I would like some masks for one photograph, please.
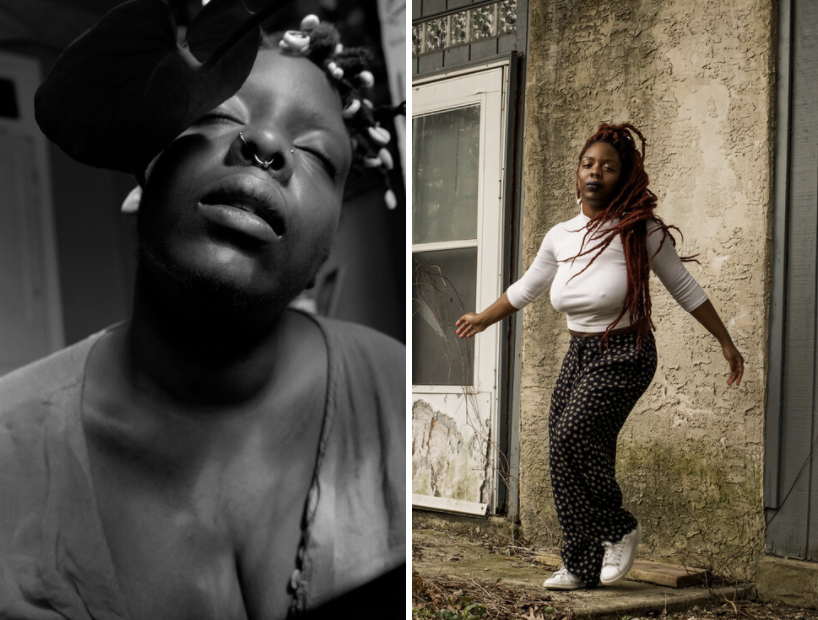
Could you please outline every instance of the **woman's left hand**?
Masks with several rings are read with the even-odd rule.
[[[731,342],[723,346],[723,353],[725,358],[728,362],[730,367],[730,374],[727,380],[727,385],[740,385],[744,367],[744,361],[742,356],[733,343]]]
[[[730,374],[727,380],[727,385],[739,385],[743,374],[744,361],[742,356],[733,343],[726,328],[717,313],[710,300],[707,300],[698,307],[691,311],[691,315],[703,325],[722,345],[723,353],[730,366]]]

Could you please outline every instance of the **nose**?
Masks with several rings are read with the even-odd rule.
[[[270,130],[248,129],[239,133],[231,145],[229,156],[232,164],[256,166],[268,172],[281,183],[287,183],[293,174],[293,151],[283,137]]]

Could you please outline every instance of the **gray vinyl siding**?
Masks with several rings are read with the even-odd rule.
[[[780,3],[780,37],[778,123],[774,254],[769,393],[766,445],[765,505],[767,509],[767,552],[773,555],[818,561],[818,459],[815,454],[818,419],[818,256],[816,249],[818,233],[818,0],[791,0]]]

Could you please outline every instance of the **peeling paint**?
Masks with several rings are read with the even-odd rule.
[[[412,468],[413,474],[412,493],[470,501],[480,501],[482,489],[486,479],[486,441],[472,428],[457,421],[452,415],[435,409],[429,402],[421,399],[414,402],[412,413]]]

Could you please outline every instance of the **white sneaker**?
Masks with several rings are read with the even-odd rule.
[[[573,574],[565,567],[563,566],[549,578],[544,581],[543,585],[546,589],[563,590],[570,590],[583,588],[585,587],[585,583]]]
[[[641,539],[642,533],[641,525],[637,524],[636,528],[624,536],[618,543],[604,542],[605,551],[600,578],[600,582],[605,585],[613,584],[623,578],[632,567],[635,555],[635,551]]]

